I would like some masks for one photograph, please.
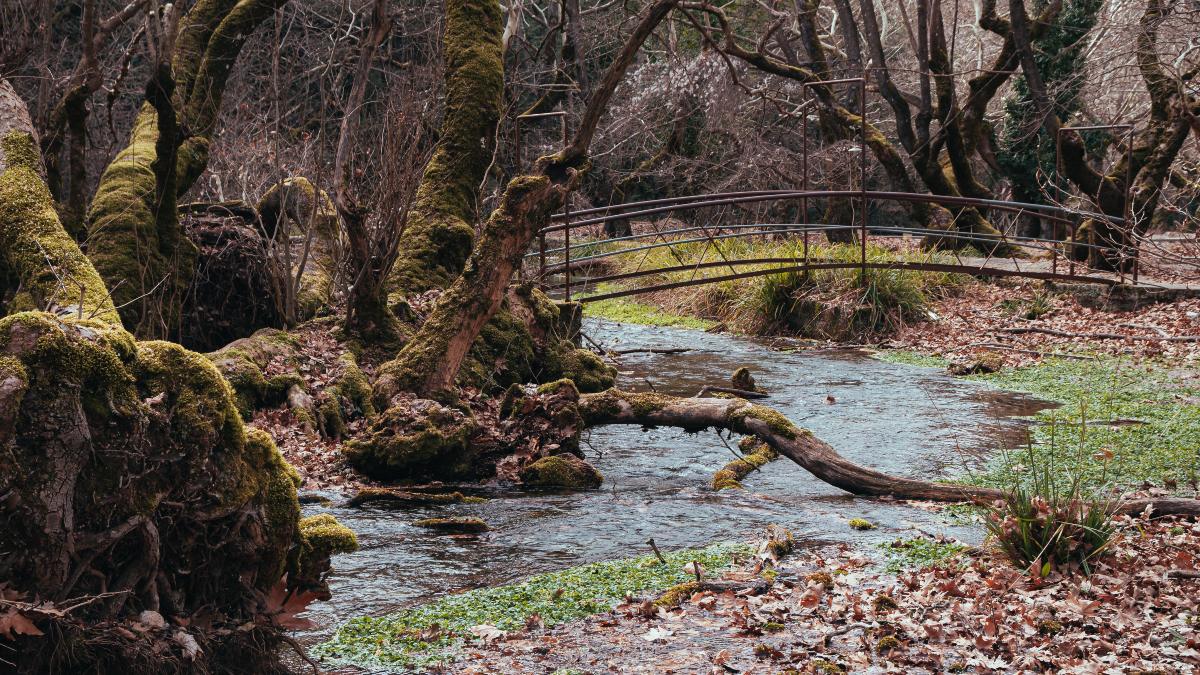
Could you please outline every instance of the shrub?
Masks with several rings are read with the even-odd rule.
[[[1115,504],[1083,490],[1079,471],[1070,472],[1073,476],[1065,486],[1059,481],[1052,462],[1037,463],[1035,454],[1030,447],[1028,478],[1016,484],[1006,499],[995,502],[986,520],[987,529],[1006,556],[1018,567],[1028,569],[1037,576],[1047,576],[1055,567],[1078,565],[1086,572],[1090,572],[1090,562],[1103,553],[1113,540],[1115,529],[1112,519]]]

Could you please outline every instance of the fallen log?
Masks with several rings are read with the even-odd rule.
[[[984,504],[1006,499],[1009,493],[996,488],[926,481],[889,475],[852,462],[807,430],[797,427],[777,410],[738,399],[710,398],[679,398],[655,393],[627,392],[614,389],[580,397],[580,412],[586,426],[591,427],[612,424],[633,424],[647,427],[670,426],[694,433],[712,427],[746,435],[754,435],[822,481],[856,495],[945,502],[973,502]],[[1115,508],[1117,513],[1140,514],[1149,509],[1156,515],[1200,516],[1200,500],[1183,498],[1123,500]]]
[[[1053,329],[1033,327],[998,328],[997,332],[1013,334],[1024,334],[1033,333],[1044,334],[1057,337],[1095,339],[1100,340],[1124,340],[1170,342],[1200,342],[1200,335],[1184,335],[1180,336],[1158,335],[1129,335],[1113,333],[1075,333]]]

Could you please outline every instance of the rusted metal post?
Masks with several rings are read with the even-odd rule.
[[[804,265],[807,266],[809,257],[809,226],[807,222],[809,181],[808,174],[809,169],[808,154],[808,121],[809,109],[812,98],[805,100],[802,117],[802,165],[801,190],[804,195],[801,200],[801,219],[803,243],[803,255]]]
[[[565,300],[571,302],[571,250],[570,235],[571,231],[570,216],[570,205],[569,205],[571,193],[569,191],[564,199],[564,222],[566,226],[564,230],[564,254]]]
[[[1104,125],[1064,126],[1056,131],[1056,162],[1055,166],[1057,183],[1061,183],[1061,165],[1062,133],[1068,131],[1075,132],[1107,130],[1111,131],[1124,130],[1127,136],[1127,167],[1124,194],[1123,198],[1122,227],[1123,236],[1118,248],[1117,272],[1121,283],[1124,283],[1125,270],[1128,242],[1133,236],[1130,198],[1131,194],[1133,147],[1133,132],[1134,128],[1132,124],[1108,124]],[[1089,262],[1098,249],[1095,240],[1095,227],[1089,228],[1088,254]],[[1100,215],[1110,218],[1101,205],[1099,191],[1103,186],[1102,182],[1094,201]],[[1133,271],[1133,282],[1137,283],[1136,249]],[[1070,273],[1074,275],[1074,256],[1070,260]],[[1072,240],[1076,236],[1073,231]]]
[[[546,274],[546,237],[545,232],[539,232],[539,272],[538,277],[539,281],[543,280]]]
[[[867,257],[868,216],[868,202],[866,181],[867,165],[866,151],[867,137],[866,96],[866,70],[859,79],[860,95],[860,146],[859,150],[860,160],[860,186],[861,198],[860,202],[861,210],[861,228],[860,232],[861,256],[860,281],[865,281],[865,276]]]

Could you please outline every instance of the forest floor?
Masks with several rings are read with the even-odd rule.
[[[475,673],[832,673],[855,672],[920,673],[968,672],[1183,673],[1200,669],[1197,553],[1200,549],[1200,524],[1170,520],[1125,519],[1121,521],[1119,538],[1086,579],[1077,573],[1039,577],[1020,572],[991,551],[971,549],[939,554],[940,560],[922,561],[919,554],[888,571],[845,545],[803,550],[765,569],[761,560],[722,575],[735,583],[762,575],[775,581],[768,591],[683,592],[678,607],[647,597],[632,598],[609,612],[546,629],[536,622],[512,632],[479,628],[446,672]]]

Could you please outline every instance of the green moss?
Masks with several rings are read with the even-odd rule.
[[[810,584],[816,583],[823,586],[828,589],[832,589],[834,585],[833,577],[829,573],[821,571],[808,574],[805,578],[805,581]]]
[[[898,609],[898,604],[890,595],[876,595],[872,602],[872,607],[875,612],[882,613],[889,612]]]
[[[822,659],[815,659],[810,664],[813,672],[817,675],[841,675],[846,672],[842,667],[832,662]]]
[[[695,594],[700,587],[699,583],[695,581],[689,581],[671,587],[661,594],[653,603],[657,606],[667,608],[673,608],[679,606],[688,600],[691,596]]]
[[[1061,632],[1063,628],[1062,622],[1050,619],[1048,620],[1043,620],[1038,622],[1037,627],[1039,634],[1051,636],[1055,635]]]
[[[876,644],[875,650],[877,654],[884,655],[892,651],[902,647],[902,643],[894,636],[885,636],[879,640]]]
[[[503,48],[500,40],[503,31],[499,3],[479,0],[449,0],[446,4],[446,18],[443,50],[446,66],[444,113],[439,140],[425,169],[408,220],[391,278],[395,298],[449,285],[462,270],[471,251],[479,187],[491,160],[491,141],[500,116],[504,83]]]
[[[614,387],[617,370],[603,361],[600,357],[588,350],[576,348],[569,342],[564,340],[558,342],[549,354],[545,364],[548,371],[572,380],[579,391],[589,393],[602,391]]]
[[[621,411],[624,399],[615,392],[611,390],[581,398],[580,413],[585,423],[589,426],[608,420],[618,415]]]
[[[634,301],[627,298],[618,298],[584,303],[584,316],[602,318],[617,322],[656,326],[667,326],[700,330],[711,329],[717,322],[694,317],[674,314],[655,306]]]
[[[169,195],[169,205],[161,205],[170,211],[159,221],[160,209],[156,201],[156,180],[153,165],[157,158],[158,122],[155,110],[146,103],[136,118],[129,142],[103,172],[87,216],[88,254],[120,310],[122,320],[129,326],[139,326],[150,314],[162,312],[161,323],[170,326],[174,324],[179,309],[175,299],[181,298],[191,281],[197,249],[179,230],[177,217],[174,212],[174,194]]]
[[[481,533],[489,530],[487,523],[480,518],[470,517],[447,517],[443,518],[428,518],[415,521],[413,526],[451,533]]]
[[[289,552],[299,540],[298,473],[285,461],[266,432],[245,429],[229,386],[209,359],[169,342],[137,342],[123,329],[104,322],[64,320],[48,313],[23,313],[0,318],[0,374],[24,375],[25,389],[11,450],[21,456],[0,465],[0,491],[17,487],[24,520],[36,524],[41,482],[63,470],[61,463],[48,465],[43,445],[32,440],[61,435],[63,420],[70,420],[88,440],[76,450],[75,499],[74,527],[81,535],[102,532],[135,514],[153,518],[163,539],[162,568],[173,588],[184,591],[188,609],[197,609],[201,594],[207,606],[242,607],[247,587],[265,592],[276,584],[288,568]],[[26,551],[53,545],[46,527],[36,527],[26,540],[19,525],[0,532],[0,548]],[[212,541],[239,542],[222,550],[220,560],[213,559]],[[82,409],[83,417],[64,417],[52,411]]]
[[[767,542],[767,548],[773,555],[777,559],[781,559],[789,555],[794,551],[796,544],[795,539],[791,531],[785,529],[781,531],[775,531],[773,527],[771,534]]]
[[[591,465],[578,457],[568,454],[563,454],[540,458],[522,469],[520,475],[522,481],[525,485],[533,487],[551,487],[573,489],[598,488],[602,483],[603,475]]]
[[[624,600],[626,596],[657,592],[694,579],[682,568],[693,561],[716,574],[728,567],[736,556],[749,552],[744,546],[717,545],[706,548],[664,553],[667,563],[663,565],[652,555],[617,561],[595,563],[535,576],[512,585],[474,590],[442,597],[435,602],[385,616],[357,618],[340,627],[332,639],[314,648],[313,653],[332,664],[351,664],[367,668],[399,668],[421,671],[455,659],[474,625],[487,624],[508,631],[523,629],[529,615],[538,614],[547,628],[610,609]],[[427,641],[419,637],[420,632],[435,624],[443,630]]]
[[[37,149],[30,134],[18,131],[11,131],[0,138],[0,147],[3,151],[7,168],[20,167],[36,172],[41,163],[40,154]]]
[[[410,404],[392,407],[372,419],[366,432],[355,439],[343,444],[342,449],[351,465],[368,476],[380,479],[392,479],[426,477],[448,478],[466,476],[472,471],[469,440],[476,430],[475,420],[460,411],[429,400],[410,399]]]
[[[848,521],[848,525],[853,529],[858,530],[868,530],[875,529],[876,526],[868,520],[860,518],[853,518]]]
[[[754,432],[747,425],[747,420],[752,418],[764,422],[772,433],[787,439],[797,439],[801,433],[806,433],[796,427],[782,414],[770,408],[752,404],[732,406],[728,414],[728,422],[736,429],[746,432]]]
[[[55,210],[52,196],[37,172],[38,155],[31,135],[11,131],[1,139],[9,164],[0,177],[0,251],[3,255],[3,267],[19,287],[30,309],[45,310],[119,325],[120,321],[107,288],[91,262],[81,251],[75,241],[64,229]]]
[[[728,463],[720,470],[714,474],[711,485],[714,490],[743,487],[740,481],[754,471],[771,462],[778,459],[779,455],[768,445],[759,441],[753,437],[746,437],[740,444],[744,456]]]

